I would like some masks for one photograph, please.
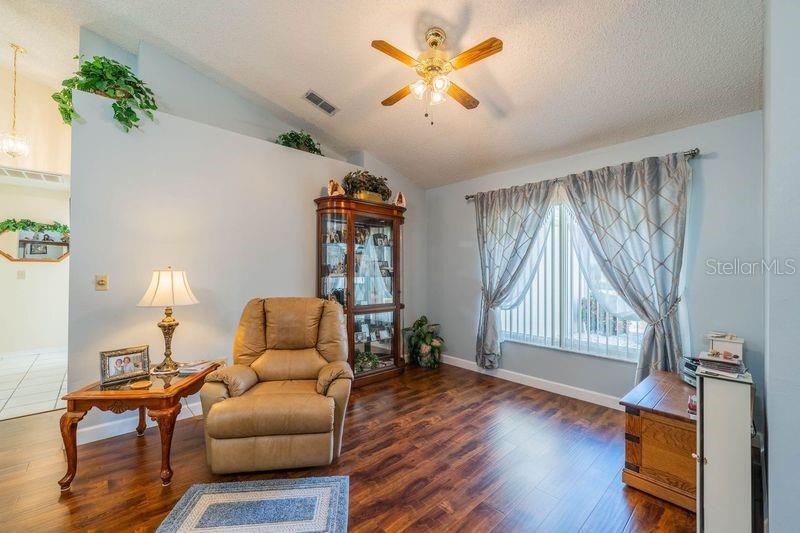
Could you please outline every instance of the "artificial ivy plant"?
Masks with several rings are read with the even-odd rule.
[[[37,222],[27,219],[6,219],[0,223],[0,234],[1,234],[7,231],[24,231],[28,230],[36,232],[52,231],[64,234],[69,234],[70,231],[69,226],[55,221],[52,223],[48,224]]]
[[[435,324],[429,323],[427,316],[423,315],[414,322],[412,326],[404,328],[403,332],[408,334],[408,342],[409,352],[413,362],[424,368],[434,368],[438,367],[440,361],[441,351],[444,345],[444,339],[438,335],[439,328],[439,324]]]
[[[322,155],[319,144],[307,133],[303,131],[295,131],[293,130],[282,134],[277,137],[275,142],[280,145],[301,150],[304,151],[315,154]]]
[[[356,350],[356,354],[354,360],[354,368],[356,372],[363,372],[377,368],[380,363],[380,360],[378,356],[369,351],[364,351]]]
[[[387,183],[387,178],[376,176],[365,170],[357,170],[349,173],[343,178],[342,183],[345,193],[349,196],[354,196],[361,191],[373,192],[379,194],[383,201],[387,201],[391,196],[392,192]]]
[[[75,89],[100,95],[113,99],[114,117],[126,131],[139,126],[140,119],[139,110],[152,121],[154,112],[157,108],[153,93],[150,88],[133,73],[129,67],[115,60],[102,56],[94,56],[91,60],[83,61],[73,77],[62,81],[63,89],[53,94],[52,98],[58,103],[58,108],[63,120],[67,124],[71,124],[73,120],[80,117],[73,105],[73,90]],[[80,59],[79,55],[74,59]]]

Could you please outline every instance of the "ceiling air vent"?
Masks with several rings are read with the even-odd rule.
[[[315,92],[310,90],[305,93],[304,98],[312,104],[330,116],[333,116],[339,110],[333,105],[327,101]]]

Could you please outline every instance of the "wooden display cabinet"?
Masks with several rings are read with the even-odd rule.
[[[401,226],[404,221],[405,208],[389,204],[372,202],[341,196],[316,198],[317,212],[317,293],[320,298],[336,300],[343,305],[347,323],[349,354],[349,362],[355,373],[355,387],[400,374],[404,368],[402,337],[401,311],[404,307],[401,298]]]

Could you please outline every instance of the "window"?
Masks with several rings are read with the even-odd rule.
[[[646,323],[638,318],[611,287],[597,264],[587,251],[581,235],[573,235],[578,230],[566,205],[553,206],[548,223],[545,247],[540,260],[538,270],[524,298],[516,308],[501,311],[501,328],[504,339],[633,361],[637,360]]]

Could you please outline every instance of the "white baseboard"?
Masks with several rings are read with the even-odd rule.
[[[138,416],[137,411],[131,411],[135,416],[118,416],[107,422],[84,427],[79,424],[77,434],[77,444],[79,445],[129,433],[134,432],[138,423]],[[202,409],[199,401],[188,403],[184,400],[182,409],[177,418],[180,419],[190,418],[202,414]],[[147,428],[152,427],[157,424],[146,416]]]
[[[478,367],[475,362],[453,356],[442,354],[441,359],[443,363],[479,373],[496,377],[505,380],[543,390],[617,410],[623,410],[618,398],[610,395],[544,379],[504,369],[497,369],[489,370]]]

